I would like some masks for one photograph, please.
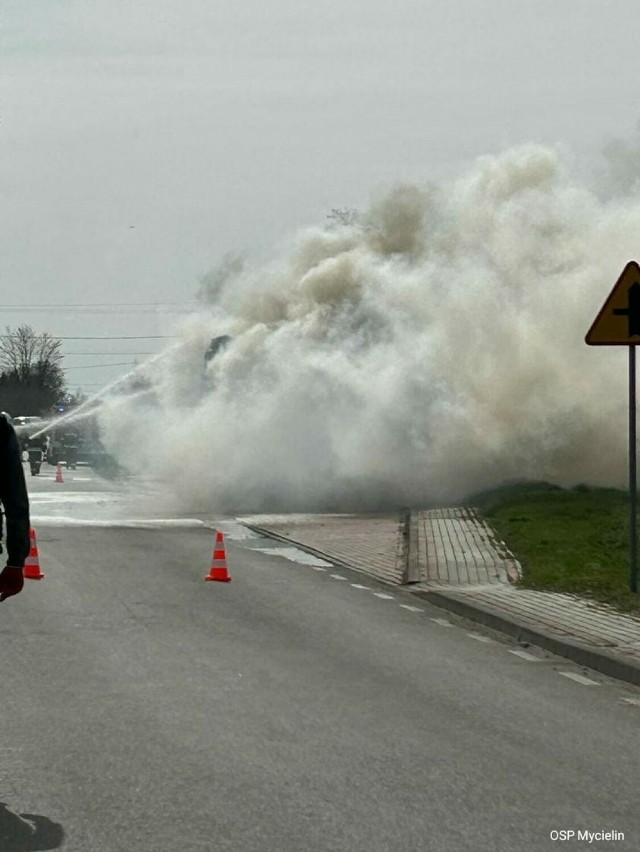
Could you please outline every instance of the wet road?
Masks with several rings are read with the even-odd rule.
[[[44,467],[44,477],[29,482],[44,578],[0,606],[2,698],[0,849],[60,848],[77,852],[188,852],[198,850],[358,852],[538,850],[558,847],[549,836],[553,830],[616,830],[626,835],[612,847],[623,851],[640,847],[640,818],[635,807],[640,771],[636,753],[640,717],[639,692],[532,649],[517,647],[356,573],[331,568],[290,548],[250,535],[231,520],[172,514],[164,495],[148,483],[108,484],[85,469],[65,473],[65,484],[53,484],[54,471]],[[230,584],[207,583],[215,525],[226,530]],[[47,846],[24,845],[36,831]],[[610,848],[612,844],[594,842],[588,848]],[[21,822],[17,813],[37,815]]]

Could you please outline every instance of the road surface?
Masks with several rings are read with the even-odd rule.
[[[29,483],[44,580],[30,581],[22,594],[0,605],[2,703],[0,850],[59,848],[76,852],[180,852],[229,849],[238,852],[467,852],[535,852],[564,845],[549,836],[557,830],[618,831],[625,840],[568,843],[569,848],[640,849],[638,732],[640,724],[640,692],[532,648],[524,649],[357,573],[320,564],[290,547],[250,534],[231,520],[171,514],[147,483],[144,497],[136,498],[136,487],[104,482],[85,468],[66,473],[64,485],[52,482],[56,471],[45,466],[41,477]],[[225,528],[230,584],[206,582],[215,535],[207,525]],[[51,845],[26,845],[23,832]]]

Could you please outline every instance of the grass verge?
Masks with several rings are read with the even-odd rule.
[[[602,489],[579,486],[572,489],[564,489],[546,482],[532,482],[507,485],[473,495],[465,503],[477,507],[523,566],[521,587],[576,594],[612,605],[622,611],[640,613],[640,596],[629,592],[630,561],[629,556],[629,515],[628,492],[614,489]]]

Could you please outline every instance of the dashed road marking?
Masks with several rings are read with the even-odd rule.
[[[522,650],[516,650],[508,649],[508,652],[521,658],[528,661],[539,661],[539,658],[534,655]]]
[[[561,675],[585,686],[600,686],[600,683],[578,673],[561,671]],[[517,649],[508,649],[509,653],[531,662],[539,662],[540,658],[523,650]],[[467,632],[467,636],[479,642],[487,644],[493,643],[492,638],[473,632]],[[640,707],[640,698],[620,698],[618,702],[631,706]],[[452,622],[443,618],[431,618],[430,620],[442,626],[449,627],[453,626]],[[402,608],[411,612],[424,612],[423,608],[405,604],[398,604]],[[380,592],[373,592],[374,596],[384,600],[394,600],[395,596]],[[352,588],[371,591],[371,587],[356,583],[351,583]],[[314,571],[325,572],[327,569],[317,564],[310,564]],[[337,580],[348,581],[347,577],[337,574],[331,574],[330,577]],[[7,747],[0,747],[0,751],[7,751]]]
[[[579,674],[572,672],[560,672],[558,673],[583,685],[588,686],[599,686],[599,683],[591,679]]]
[[[470,632],[466,634],[468,637],[480,642],[487,643],[491,643],[493,640],[488,637],[476,633]]]

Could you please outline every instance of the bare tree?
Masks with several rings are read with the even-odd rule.
[[[357,225],[360,221],[360,215],[358,210],[354,208],[332,208],[331,213],[327,214],[326,218],[330,221],[329,227],[337,227]]]
[[[23,325],[14,330],[6,326],[6,334],[0,340],[0,369],[4,372],[17,372],[20,377],[27,377],[31,375],[35,365],[47,363],[61,368],[63,356],[60,351],[61,341],[46,333],[37,334],[29,325]]]
[[[17,414],[16,408],[20,408],[21,413],[43,413],[51,407],[63,393],[65,388],[65,377],[62,365],[61,341],[47,333],[36,333],[29,325],[23,325],[14,330],[6,327],[6,334],[0,338],[0,394],[3,407]]]

